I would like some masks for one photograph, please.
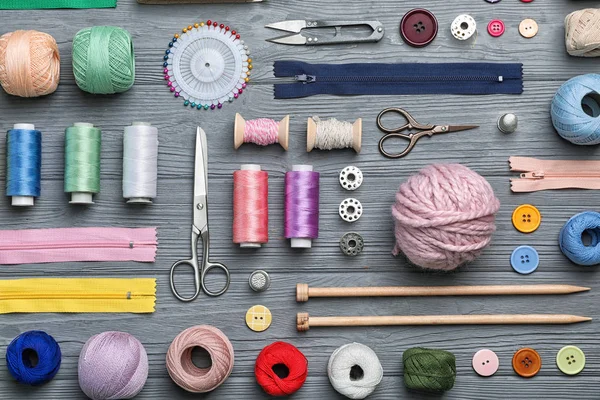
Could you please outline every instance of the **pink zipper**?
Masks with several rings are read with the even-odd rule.
[[[0,231],[0,264],[48,263],[53,262],[86,261],[127,261],[154,262],[157,248],[156,228],[59,228],[57,229],[36,229]]]
[[[511,179],[511,190],[514,192],[532,192],[545,190],[574,188],[579,189],[600,189],[600,161],[588,160],[543,160],[526,157],[509,157],[510,171],[517,171],[522,172],[519,179]]]

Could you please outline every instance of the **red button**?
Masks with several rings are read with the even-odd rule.
[[[416,47],[423,47],[431,43],[437,35],[438,29],[438,23],[436,18],[430,11],[423,9],[413,9],[405,14],[400,23],[400,33],[405,42],[410,45]]]
[[[505,31],[505,26],[503,22],[503,21],[497,19],[489,22],[487,29],[489,34],[494,37],[498,37],[502,35]]]

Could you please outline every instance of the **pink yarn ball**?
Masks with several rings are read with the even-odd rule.
[[[450,271],[465,263],[475,260],[486,246],[490,243],[492,234],[495,230],[495,215],[499,209],[500,204],[488,182],[479,174],[460,164],[435,164],[425,168],[402,184],[397,192],[395,203],[392,207],[392,215],[395,221],[395,232],[396,244],[392,254],[404,253],[411,263],[426,269]]]

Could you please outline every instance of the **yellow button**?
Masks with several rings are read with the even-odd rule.
[[[270,310],[264,306],[260,305],[255,305],[248,310],[246,314],[246,323],[248,327],[252,330],[256,332],[261,332],[266,330],[271,324],[272,320],[272,316]]]
[[[524,204],[517,207],[514,211],[512,215],[512,222],[515,228],[519,231],[525,233],[529,233],[533,232],[538,229],[541,223],[541,215],[538,209],[532,205]]]
[[[520,23],[519,27],[519,31],[522,36],[526,38],[531,38],[537,35],[539,29],[538,25],[535,20],[531,19],[525,19]]]

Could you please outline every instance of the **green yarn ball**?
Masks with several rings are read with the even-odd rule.
[[[407,350],[403,353],[404,375],[404,381],[407,388],[414,390],[433,392],[444,392],[451,389],[454,385],[456,376],[456,361],[455,357],[452,353],[442,350],[419,348],[412,348]]]
[[[118,27],[106,26],[96,26],[80,30],[73,40],[73,71],[77,85],[84,91],[95,94],[111,94],[125,92],[134,84],[135,76],[135,65],[133,44],[131,36],[128,31]]]

